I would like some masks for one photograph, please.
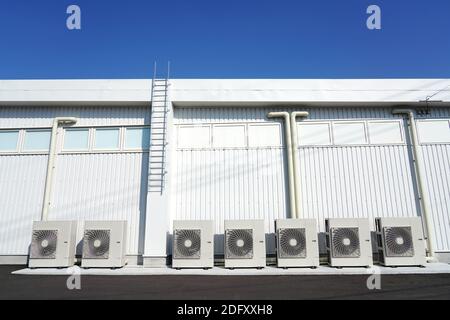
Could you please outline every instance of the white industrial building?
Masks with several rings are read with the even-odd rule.
[[[215,220],[216,254],[222,255],[224,219],[264,219],[269,254],[274,250],[274,219],[295,217],[316,218],[319,231],[323,232],[325,218],[368,217],[372,225],[376,217],[399,217],[422,216],[428,239],[428,250],[440,261],[450,261],[450,79],[334,80],[162,80],[149,80],[54,80],[0,81],[0,264],[26,263],[31,238],[32,222],[38,220],[128,220],[127,253],[130,265],[165,266],[171,254],[172,220]],[[308,112],[308,117],[297,117],[294,128],[280,113],[277,117],[268,117],[269,112],[298,112]],[[52,128],[55,124],[55,153],[49,157]],[[291,163],[288,156],[292,144],[296,155]],[[287,124],[292,128],[292,137],[285,134]],[[74,119],[57,122],[61,118]]]

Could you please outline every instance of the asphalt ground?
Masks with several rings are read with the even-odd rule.
[[[168,275],[160,276],[82,276],[80,280],[81,284],[81,290],[69,290],[66,285],[68,276],[36,276],[14,275],[10,273],[24,266],[0,266],[0,300],[21,299],[79,299],[86,300],[107,299],[196,300],[285,300],[308,299],[431,299],[446,300],[450,299],[450,274],[410,275],[381,275],[381,290],[368,290],[367,285],[368,275],[358,275],[276,276],[175,276]]]

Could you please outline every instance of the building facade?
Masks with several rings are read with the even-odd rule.
[[[176,219],[213,219],[216,226],[216,254],[223,254],[223,223],[225,219],[265,219],[269,253],[274,251],[274,219],[291,217],[290,197],[294,196],[289,187],[285,123],[282,118],[269,118],[267,113],[275,111],[308,111],[308,118],[298,118],[295,124],[298,135],[293,145],[298,158],[297,177],[299,181],[297,217],[315,218],[322,233],[325,218],[346,217],[368,217],[372,224],[375,217],[423,216],[427,210],[430,241],[439,260],[448,261],[450,256],[450,79],[372,80],[174,80],[159,83],[148,80],[68,80],[0,81],[0,263],[25,263],[31,238],[32,221],[42,219],[52,130],[55,118],[66,117],[76,118],[76,123],[58,126],[55,134],[57,140],[47,220],[128,220],[127,251],[131,265],[163,266],[171,254],[171,222]],[[393,114],[394,109],[411,110],[414,118],[409,118],[407,114]],[[415,146],[412,128],[418,139]]]

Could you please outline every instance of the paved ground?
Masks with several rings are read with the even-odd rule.
[[[382,290],[369,291],[366,286],[367,276],[353,275],[332,275],[312,276],[308,275],[276,276],[126,276],[85,276],[81,278],[82,290],[69,291],[66,287],[67,276],[34,276],[14,275],[10,273],[23,267],[0,266],[0,299],[231,299],[373,299],[450,299],[450,274],[436,275],[383,275],[381,279]]]

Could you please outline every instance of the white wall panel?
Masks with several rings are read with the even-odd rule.
[[[134,254],[142,253],[143,237],[143,223],[145,218],[146,198],[146,172],[148,160],[148,153],[102,153],[100,154],[65,154],[58,157],[57,169],[55,175],[53,198],[49,214],[49,218],[67,220],[74,219],[79,221],[90,220],[128,220],[127,254]],[[78,239],[81,240],[81,232]]]
[[[297,123],[298,129],[298,145],[331,145],[331,129],[330,131],[331,123],[313,123]]]
[[[248,126],[248,133],[249,147],[280,147],[282,144],[282,135],[281,131],[282,129],[279,124],[253,124]]]
[[[149,125],[150,109],[141,107],[82,107],[10,107],[12,108],[0,107],[0,128],[14,128],[51,127],[53,118],[58,117],[77,117],[79,121],[75,126],[121,125]]]
[[[128,254],[137,254],[143,251],[144,221],[146,198],[146,188],[148,161],[148,153],[131,152],[125,153],[72,154],[58,155],[57,159],[52,201],[48,218],[69,220],[88,219],[113,220],[124,219],[129,221]],[[45,181],[47,161],[47,155],[18,154],[14,155],[0,155],[0,255],[27,255],[31,236],[32,221],[40,219]],[[117,107],[76,108],[38,107],[2,108],[0,110],[0,128],[19,128],[50,127],[54,116],[74,116],[79,118],[78,126],[127,125],[148,125],[149,108]]]
[[[445,119],[441,120],[432,120],[418,121],[417,126],[419,138],[420,143],[424,144],[431,143],[450,143],[450,121]]]
[[[343,130],[341,141],[334,141],[334,145],[307,145],[299,147],[301,174],[303,216],[317,219],[322,232],[324,219],[330,217],[368,217],[373,225],[373,218],[380,216],[416,216],[420,213],[411,160],[411,149],[406,143],[402,117],[391,115],[391,108],[320,108],[306,110],[310,112],[310,118],[299,123],[301,140],[303,126],[344,121],[357,122],[357,132]],[[176,219],[216,219],[216,232],[223,232],[222,222],[226,218],[266,217],[270,232],[274,217],[287,216],[284,154],[280,153],[275,158],[264,153],[272,154],[278,149],[264,148],[260,150],[250,148],[242,150],[237,149],[221,150],[211,148],[207,150],[178,150],[173,157],[176,167],[172,214]],[[436,229],[439,234],[438,251],[449,251],[450,232],[449,217],[449,152],[445,144],[424,150],[424,157],[428,157],[429,185]],[[266,114],[274,108],[196,108],[190,109],[176,109],[175,122],[179,124],[241,124],[282,123],[265,118]],[[420,120],[449,116],[449,109],[433,109],[431,115],[419,115]],[[340,143],[354,143],[358,145],[337,145]]]
[[[20,156],[14,155],[0,155],[0,255],[24,255],[28,254],[28,249],[31,239],[32,221],[40,219],[42,206],[44,188],[47,163],[47,155],[24,155]]]
[[[324,231],[324,219],[329,218],[364,217],[370,218],[371,224],[375,217],[382,216],[391,217],[416,216],[418,212],[408,155],[407,146],[350,146],[348,147],[303,147],[298,150],[300,159],[302,192],[301,197],[303,217],[319,219],[320,231]]]
[[[212,134],[213,147],[218,148],[241,148],[246,146],[247,144],[246,138],[245,125],[213,125],[213,136]]]
[[[365,127],[365,122],[334,122],[332,130],[333,132],[333,138],[334,144],[339,145],[354,145],[365,144],[367,143],[367,139]]]
[[[177,135],[178,139],[177,146],[179,148],[205,148],[210,147],[211,143],[211,130],[210,126],[179,126]]]
[[[372,144],[396,144],[404,142],[403,137],[402,127],[400,121],[368,121],[368,130],[370,142]]]
[[[435,233],[434,237],[436,242],[437,251],[450,251],[450,144],[433,145],[421,146],[421,152],[425,169],[426,185],[428,189],[429,201],[431,207],[432,217]]]
[[[176,166],[172,176],[174,180],[173,191],[173,219],[215,219],[217,233],[223,232],[223,219],[265,219],[269,222],[277,218],[285,218],[288,211],[286,197],[284,158],[284,148],[265,148],[263,149],[244,149],[180,150],[176,151]],[[273,224],[266,224],[266,232],[273,232]]]

